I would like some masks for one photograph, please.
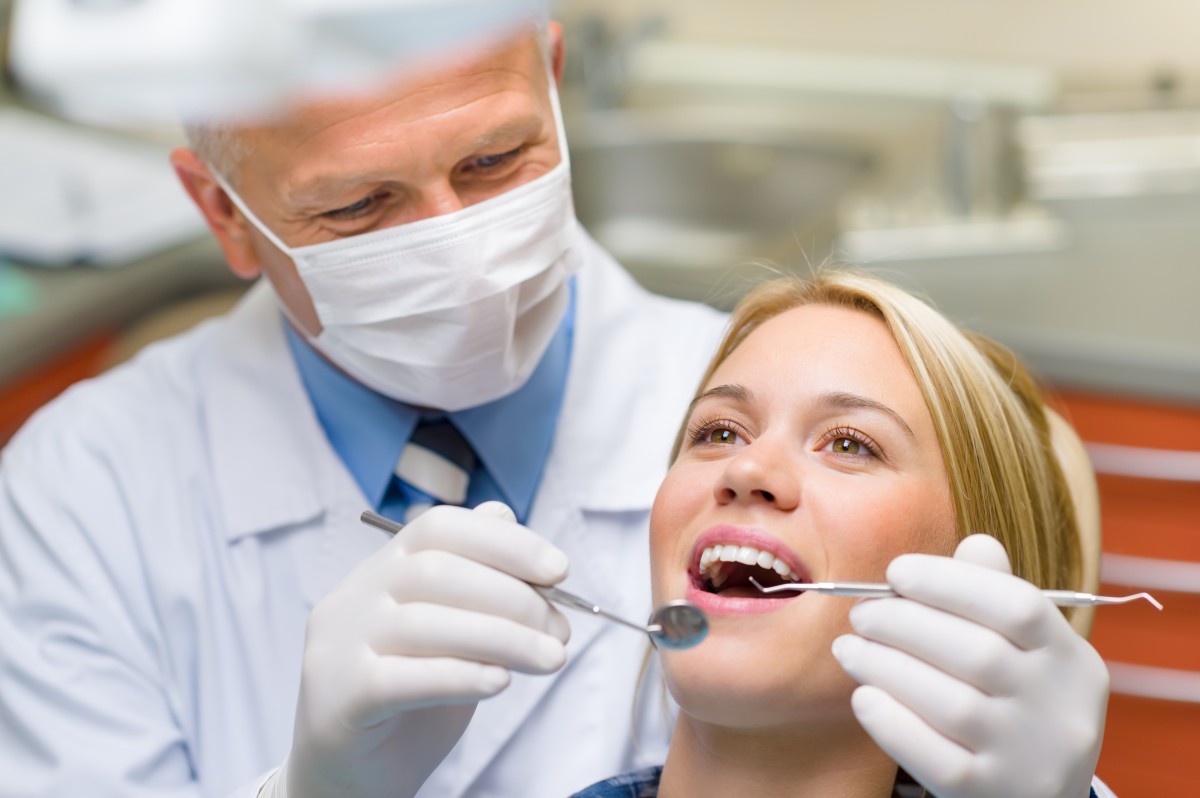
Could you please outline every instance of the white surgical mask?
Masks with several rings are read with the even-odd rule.
[[[448,214],[328,242],[291,248],[270,231],[218,175],[219,182],[242,213],[277,247],[291,257],[311,297],[323,330],[310,344],[348,374],[375,391],[407,403],[453,411],[484,404],[514,392],[529,378],[558,328],[570,299],[567,279],[582,263],[572,199],[568,156],[556,92],[550,88],[562,161],[548,173],[501,195]]]

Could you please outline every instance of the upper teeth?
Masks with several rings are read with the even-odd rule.
[[[769,552],[760,550],[750,546],[728,544],[708,547],[702,551],[700,561],[700,571],[702,575],[711,576],[715,575],[715,564],[723,562],[735,562],[748,565],[754,565],[767,570],[773,570],[786,580],[799,582],[800,578],[785,562]]]

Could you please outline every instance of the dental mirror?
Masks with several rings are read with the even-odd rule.
[[[546,599],[563,606],[593,614],[610,621],[647,634],[657,647],[674,650],[684,650],[699,644],[708,634],[708,621],[703,612],[692,603],[682,600],[669,602],[653,611],[646,625],[638,624],[610,613],[584,598],[555,587],[530,585]],[[370,511],[364,511],[360,517],[361,522],[392,535],[404,528],[402,524]]]
[[[663,605],[654,610],[649,619],[647,630],[657,647],[674,650],[682,650],[694,647],[706,638],[709,628],[708,621],[702,610],[686,600],[676,600]]]
[[[645,626],[609,613],[588,600],[557,588],[533,585],[534,589],[549,601],[595,615],[635,630],[645,632],[657,647],[674,650],[685,650],[698,644],[707,636],[708,624],[705,614],[692,603],[682,600],[672,601],[659,607],[652,612]]]

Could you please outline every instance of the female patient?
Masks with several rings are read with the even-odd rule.
[[[902,794],[910,776],[938,796],[1088,796],[1103,726],[1108,676],[1097,654],[1033,586],[1078,589],[1081,551],[1069,493],[1052,451],[1044,406],[1028,373],[1002,348],[964,332],[912,296],[871,277],[829,270],[806,282],[787,278],[764,285],[741,302],[688,414],[651,518],[652,575],[655,603],[686,597],[710,615],[711,636],[696,650],[661,653],[668,685],[681,710],[665,767],[595,785],[580,796],[796,795],[871,798]],[[749,578],[766,585],[814,581],[887,581],[904,597],[866,601],[799,592],[760,593]]]

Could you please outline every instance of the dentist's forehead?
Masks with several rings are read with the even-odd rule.
[[[548,81],[539,36],[529,32],[494,45],[473,51],[469,56],[419,69],[406,71],[401,79],[369,93],[300,103],[262,124],[243,128],[239,133],[252,146],[259,148],[291,146],[335,133],[351,139],[370,136],[381,128],[420,124],[487,97],[503,92],[524,94],[540,105],[547,95]]]

